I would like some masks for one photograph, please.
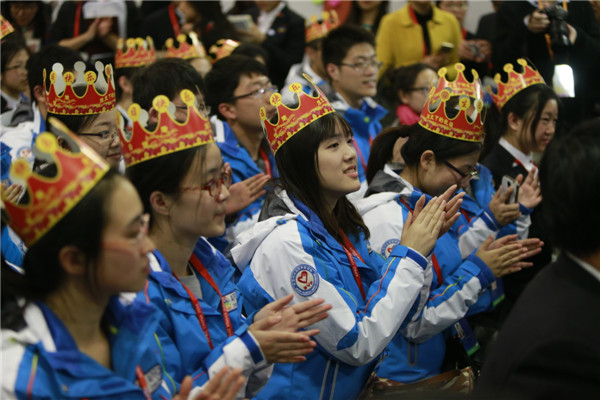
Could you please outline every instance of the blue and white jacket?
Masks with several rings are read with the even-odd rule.
[[[366,189],[366,167],[369,159],[371,142],[381,132],[382,128],[380,121],[388,112],[387,110],[370,98],[364,98],[360,109],[353,108],[338,94],[332,100],[332,105],[337,112],[341,113],[352,129],[354,136],[354,142],[357,154],[357,166],[359,175],[359,179],[362,184],[359,197],[362,197]],[[350,197],[357,197],[353,193]]]
[[[349,238],[364,261],[355,258],[366,297],[363,299],[344,249],[326,230],[318,217],[300,201],[290,199],[283,190],[279,195],[289,213],[262,221],[239,237],[239,244],[231,250],[236,264],[244,270],[238,285],[244,296],[244,304],[248,312],[254,312],[273,300],[293,293],[293,304],[320,297],[333,306],[328,318],[311,326],[322,332],[314,338],[318,344],[317,349],[307,356],[305,362],[294,364],[276,364],[271,379],[258,395],[257,399],[296,399],[301,400],[357,398],[388,342],[401,327],[405,327],[419,312],[422,297],[429,293],[428,260],[417,252],[402,245],[394,247],[387,261],[373,250],[363,236]]]
[[[246,149],[240,145],[234,133],[228,124],[220,120],[215,115],[211,119],[215,140],[221,152],[224,162],[230,163],[232,170],[232,183],[240,182],[263,172],[259,168]],[[256,223],[265,198],[263,195],[244,209],[239,211],[234,221],[227,224],[225,233],[221,236],[217,238],[210,238],[209,241],[222,253],[227,254],[234,243],[237,235]],[[273,154],[269,148],[268,144],[265,144],[264,150],[268,157],[270,165],[272,178],[276,178],[279,176]]]
[[[433,251],[435,257],[433,279],[430,291],[419,319],[408,327],[409,331],[397,335],[388,347],[388,356],[383,361],[378,371],[379,376],[407,383],[438,374],[445,354],[445,339],[443,331],[450,327],[465,316],[483,311],[491,307],[492,303],[491,291],[487,289],[496,281],[493,273],[475,253],[470,254],[464,261],[458,246],[458,238],[455,224],[451,230],[438,239]],[[371,232],[371,242],[375,250],[386,256],[398,242],[409,210],[404,201],[412,210],[422,193],[400,177],[404,187],[399,193],[381,193],[370,196],[357,203],[358,209]],[[418,341],[413,338],[417,335],[411,334],[410,329],[418,329],[421,333]],[[432,198],[426,195],[427,201]]]
[[[170,378],[178,385],[186,375],[191,375],[194,381],[194,386],[201,386],[225,365],[241,368],[247,380],[245,390],[241,389],[238,397],[251,397],[266,383],[272,370],[271,365],[267,363],[258,344],[249,331],[242,315],[238,292],[232,280],[234,270],[229,261],[202,237],[197,243],[194,253],[205,267],[225,298],[235,335],[228,337],[221,309],[221,300],[218,294],[206,280],[197,275],[203,296],[199,300],[204,315],[214,349],[210,348],[208,341],[200,325],[191,299],[181,283],[175,278],[168,264],[159,251],[155,250],[150,258],[151,273],[143,292],[138,293],[137,298],[155,306],[160,312],[157,333],[166,370]]]
[[[109,328],[109,338],[113,370],[108,369],[79,351],[74,340],[60,319],[44,303],[31,303],[23,310],[24,326],[16,330],[2,328],[2,399],[9,399],[105,399],[146,399],[137,381],[136,367],[140,366],[145,376],[146,383],[152,399],[166,399],[171,398],[175,388],[165,382],[155,339],[155,331],[158,322],[154,308],[136,301],[126,306],[118,298],[112,298],[105,313]]]

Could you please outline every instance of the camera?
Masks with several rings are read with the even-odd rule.
[[[559,5],[555,4],[540,11],[547,15],[550,21],[550,24],[548,30],[551,40],[551,44],[553,48],[569,47],[571,44],[569,38],[569,32],[566,20],[569,12]]]

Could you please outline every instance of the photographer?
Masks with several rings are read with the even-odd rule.
[[[598,97],[600,90],[595,74],[600,68],[600,27],[594,16],[593,10],[588,1],[553,1],[532,0],[505,2],[497,11],[496,32],[492,45],[493,49],[492,58],[495,72],[502,72],[502,66],[520,57],[525,57],[535,64],[548,84],[552,85],[555,67],[562,64],[570,65],[574,81],[575,97],[563,99],[566,122],[570,126],[585,118],[592,116],[594,100]]]

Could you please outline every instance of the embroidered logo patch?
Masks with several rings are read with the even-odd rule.
[[[150,393],[152,393],[159,388],[162,382],[162,371],[160,365],[156,364],[158,365],[153,366],[150,370],[144,373],[145,378],[147,387]],[[137,379],[135,382],[136,385],[141,386]]]
[[[400,244],[400,240],[395,238],[392,239],[388,240],[383,244],[383,245],[380,252],[385,258],[388,258],[392,250],[395,245]]]
[[[224,295],[223,298],[226,311],[230,312],[231,311],[237,309],[238,305],[236,294],[235,292],[231,292],[231,293]]]
[[[302,264],[295,267],[291,274],[291,284],[294,289],[302,296],[306,297],[311,295],[315,293],[319,285],[319,276],[315,268],[309,265]]]

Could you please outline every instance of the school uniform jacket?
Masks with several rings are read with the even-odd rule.
[[[318,347],[300,364],[276,364],[272,378],[258,395],[257,399],[350,399],[357,398],[385,346],[399,328],[408,324],[419,311],[421,296],[429,291],[429,282],[426,275],[428,259],[401,244],[393,248],[387,261],[371,249],[363,235],[349,238],[364,262],[354,256],[365,294],[363,298],[344,249],[325,229],[318,217],[300,201],[290,199],[283,190],[279,195],[290,213],[280,216],[275,216],[260,222],[240,236],[239,243],[231,252],[237,266],[245,270],[238,285],[244,296],[244,304],[248,312],[253,312],[273,300],[291,294],[295,295],[291,303],[297,303],[320,297],[333,306],[328,318],[310,327],[320,329],[321,333],[315,337]]]
[[[202,237],[197,243],[194,253],[206,268],[224,297],[234,332],[234,336],[228,337],[222,313],[221,299],[214,289],[205,279],[198,276],[202,293],[202,299],[198,299],[204,315],[212,343],[212,349],[197,317],[192,301],[183,286],[174,276],[167,262],[157,249],[152,253],[150,264],[152,270],[145,289],[137,295],[137,298],[155,306],[160,312],[157,333],[166,370],[171,378],[178,385],[186,375],[191,375],[194,380],[194,386],[201,386],[225,365],[240,368],[248,379],[246,390],[240,390],[240,397],[251,396],[263,386],[268,378],[271,368],[267,363],[256,341],[248,330],[244,319],[241,314],[241,303],[235,286],[232,281],[233,268],[227,260]]]
[[[150,397],[157,400],[172,397],[175,387],[168,385],[164,379],[155,339],[155,331],[158,321],[154,308],[136,301],[126,306],[115,296],[110,302],[106,312],[113,370],[108,369],[79,351],[74,340],[60,319],[44,303],[31,303],[23,310],[24,326],[14,330],[2,327],[2,399],[9,399],[114,399],[146,399],[136,377],[136,367],[140,367],[143,372]]]

